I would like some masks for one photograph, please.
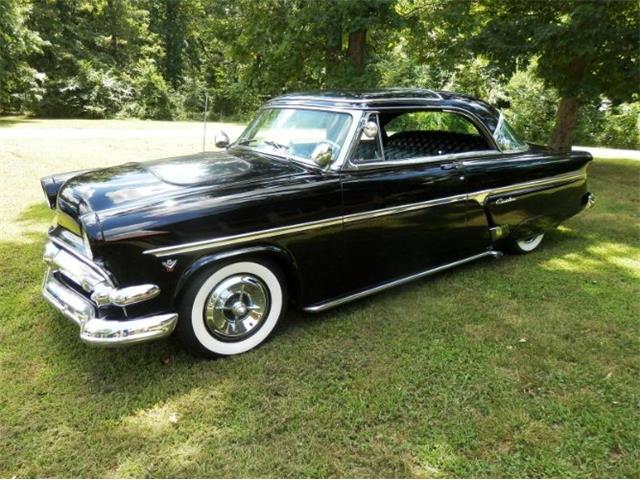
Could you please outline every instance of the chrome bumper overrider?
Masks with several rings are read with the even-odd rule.
[[[168,336],[175,327],[178,317],[176,313],[170,313],[139,318],[115,320],[98,317],[98,306],[108,305],[126,306],[153,298],[159,294],[159,288],[154,285],[141,285],[119,289],[115,288],[108,274],[97,265],[76,255],[53,241],[49,241],[45,247],[44,260],[48,266],[43,285],[43,296],[57,309],[80,327],[80,338],[88,344],[106,346],[136,343]],[[61,279],[69,280],[81,288],[87,296],[65,284]]]

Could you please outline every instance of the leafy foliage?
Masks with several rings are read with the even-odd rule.
[[[510,107],[505,113],[511,125],[529,141],[544,144],[553,125],[556,108],[559,100],[557,90],[545,87],[543,81],[533,74],[534,64],[525,69],[516,71],[504,88],[505,97],[510,100]]]
[[[263,0],[0,0],[0,111],[25,111],[41,116],[70,117],[99,117],[128,116],[163,119],[201,117],[205,95],[209,95],[211,118],[245,117],[267,99],[286,91],[414,86],[459,91],[498,103],[508,99],[512,107],[506,113],[527,138],[544,144],[561,117],[580,142],[630,146],[638,143],[637,98],[631,98],[638,86],[638,4],[631,0],[559,0],[552,2],[506,0]],[[611,101],[610,109],[599,110],[602,100]],[[598,18],[598,28],[593,28],[593,18]]]
[[[27,56],[37,51],[42,43],[40,37],[26,26],[26,18],[29,12],[29,7],[26,2],[15,0],[0,0],[0,106],[5,105],[12,107],[36,97],[39,93],[37,81],[43,78],[38,72],[27,63]]]
[[[638,38],[638,2],[625,0],[557,0],[550,2],[535,2],[492,0],[449,0],[439,3],[436,9],[436,22],[445,34],[439,37],[440,42],[453,37],[452,47],[459,49],[457,55],[468,53],[488,56],[500,75],[509,76],[535,58],[535,73],[544,83],[545,87],[556,89],[560,98],[556,119],[550,141],[552,146],[563,149],[570,147],[580,106],[603,95],[617,102],[630,100],[640,82]],[[594,28],[594,18],[599,26]]]

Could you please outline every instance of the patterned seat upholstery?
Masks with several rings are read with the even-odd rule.
[[[481,136],[477,135],[440,131],[406,131],[404,132],[399,132],[390,136],[385,145],[385,159],[390,160],[398,160],[410,158],[460,153],[490,149],[487,144]]]

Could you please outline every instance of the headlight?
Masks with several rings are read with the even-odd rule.
[[[82,230],[82,237],[84,252],[85,256],[89,258],[89,259],[93,259],[91,248],[87,234],[84,228]]]

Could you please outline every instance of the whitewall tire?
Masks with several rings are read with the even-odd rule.
[[[243,353],[258,346],[268,338],[285,312],[286,302],[286,289],[282,274],[276,265],[267,262],[250,260],[230,263],[203,272],[191,281],[182,296],[180,312],[176,330],[180,338],[187,348],[194,353],[206,356],[225,356]]]
[[[517,239],[512,239],[510,242],[510,248],[512,252],[520,254],[525,254],[531,252],[539,247],[543,239],[544,235],[543,233],[539,233],[525,238]]]

